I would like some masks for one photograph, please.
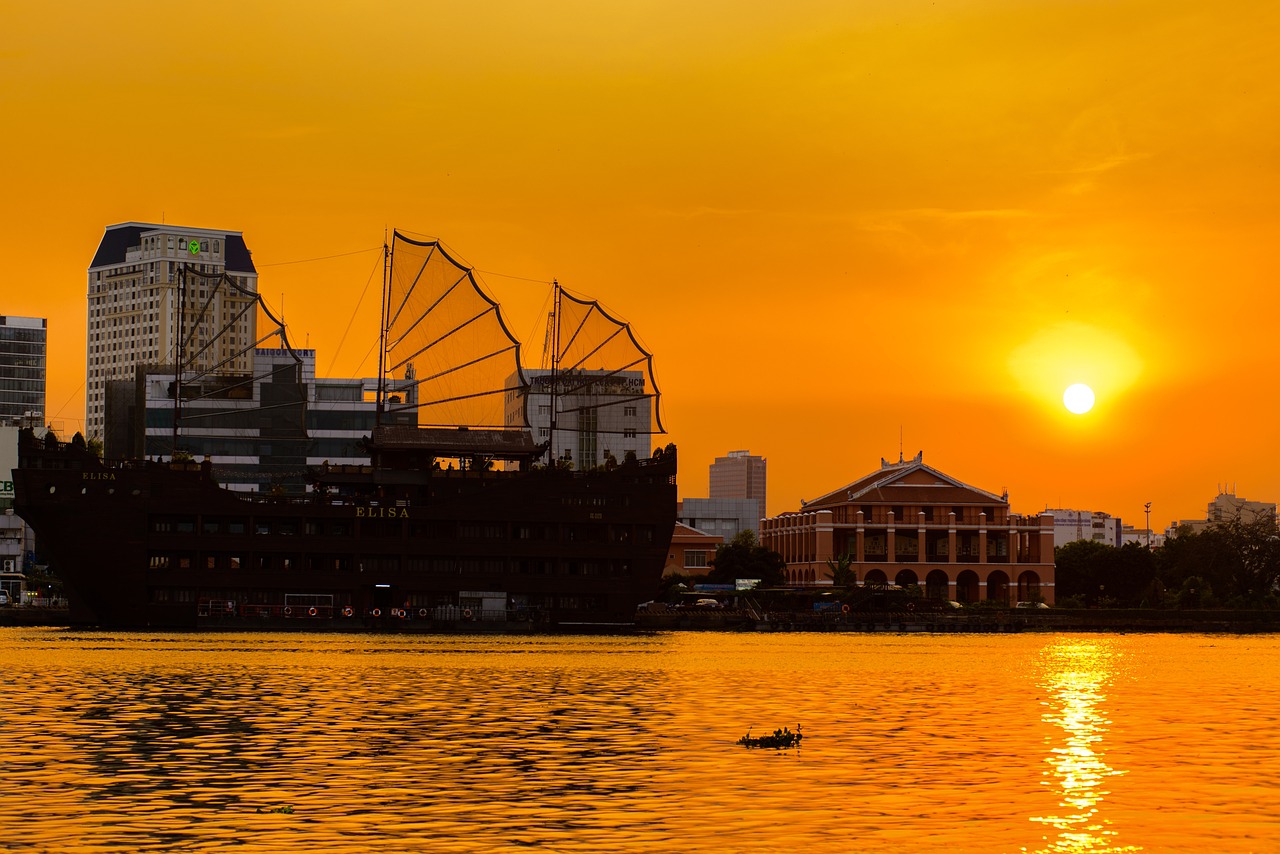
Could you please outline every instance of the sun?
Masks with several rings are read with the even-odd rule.
[[[1089,386],[1078,382],[1068,387],[1063,394],[1063,401],[1066,408],[1074,414],[1083,414],[1089,412],[1095,403],[1095,394]]]

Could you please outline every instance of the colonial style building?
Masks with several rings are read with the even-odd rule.
[[[963,483],[924,464],[920,453],[912,461],[882,462],[880,469],[803,506],[800,511],[764,519],[760,536],[763,545],[780,553],[786,562],[789,582],[796,585],[830,583],[831,564],[846,556],[859,584],[920,585],[927,596],[965,602],[988,600],[1008,602],[1041,600],[1054,603],[1054,520],[1052,515],[1022,516],[1010,513],[1007,495],[997,495]]]

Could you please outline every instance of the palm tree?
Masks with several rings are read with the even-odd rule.
[[[853,560],[850,554],[846,553],[841,555],[833,561],[829,559],[826,563],[833,579],[833,585],[837,587],[852,588],[857,583],[856,571],[852,566]]]

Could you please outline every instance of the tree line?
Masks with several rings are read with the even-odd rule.
[[[1183,608],[1280,609],[1280,533],[1274,519],[1265,518],[1250,522],[1235,520],[1213,524],[1197,534],[1185,528],[1167,539],[1164,546],[1152,551],[1134,542],[1119,548],[1092,541],[1077,541],[1055,549],[1056,605],[1060,607],[1117,608]]]

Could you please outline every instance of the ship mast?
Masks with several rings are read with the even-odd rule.
[[[185,332],[184,327],[186,287],[188,264],[183,262],[178,268],[177,301],[177,338],[175,354],[174,408],[172,430],[171,458],[178,452],[179,426],[182,415],[182,404],[183,394],[182,389],[185,349]]]
[[[382,308],[380,314],[380,329],[378,370],[375,419],[375,426],[381,426],[386,392],[386,376],[385,372],[386,358],[386,344],[387,328],[389,324],[388,311],[390,283],[389,279],[390,259],[391,251],[387,242],[387,237],[384,228],[384,265],[382,289]]]
[[[558,374],[560,355],[560,330],[561,288],[557,279],[553,279],[552,336],[550,401],[550,418],[548,455],[549,463],[553,466],[557,463],[555,439],[557,426],[557,408]]]

